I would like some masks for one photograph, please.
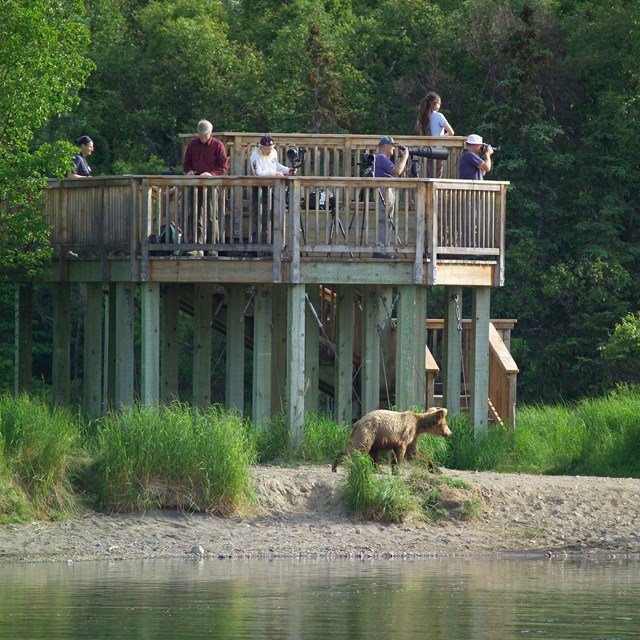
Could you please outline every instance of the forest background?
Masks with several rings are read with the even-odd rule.
[[[179,133],[193,132],[199,118],[211,119],[215,131],[392,134],[414,134],[419,101],[431,89],[443,97],[442,109],[458,135],[481,134],[489,143],[502,145],[488,179],[508,180],[506,287],[493,290],[491,317],[517,318],[510,349],[521,370],[518,381],[519,400],[552,402],[599,394],[619,383],[640,381],[640,178],[637,148],[640,130],[640,4],[635,0],[487,0],[483,2],[454,0],[95,0],[0,0],[0,199],[11,204],[0,211],[0,390],[13,387],[13,301],[15,280],[36,274],[49,257],[45,227],[33,204],[46,176],[63,176],[70,167],[71,140],[88,133],[97,145],[91,160],[95,175],[155,173],[180,167]],[[37,290],[35,340],[51,332],[50,290],[44,286]],[[34,354],[34,375],[50,382],[51,340],[42,340]],[[441,315],[438,290],[430,298],[430,317]],[[82,327],[76,322],[74,344],[80,349]]]

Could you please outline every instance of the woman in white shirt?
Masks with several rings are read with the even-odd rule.
[[[421,100],[417,122],[417,126],[421,135],[426,136],[430,136],[455,135],[453,129],[443,114],[439,112],[441,105],[441,99],[439,95],[434,92],[430,92]],[[434,161],[428,161],[427,169],[429,177],[442,178],[444,162],[440,160],[435,161],[436,169],[434,177],[432,167]]]
[[[273,139],[270,135],[265,135],[260,140],[259,145],[254,148],[250,158],[250,164],[254,175],[264,177],[284,177],[284,175],[295,175],[296,171],[295,169],[287,167],[279,162],[275,148],[275,143]]]

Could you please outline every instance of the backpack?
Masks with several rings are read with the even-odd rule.
[[[162,225],[160,229],[160,235],[154,234],[150,235],[148,241],[151,244],[162,244],[166,243],[173,244],[179,244],[182,240],[182,231],[172,222],[167,225]],[[153,254],[162,256],[173,255],[179,255],[180,251],[158,251]]]

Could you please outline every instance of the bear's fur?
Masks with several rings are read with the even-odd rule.
[[[332,466],[332,471],[336,471],[338,464],[353,451],[358,450],[369,454],[373,460],[374,464],[378,466],[381,453],[385,451],[393,451],[392,462],[393,467],[402,462],[407,454],[411,457],[415,456],[418,438],[422,434],[429,434],[437,436],[450,437],[451,433],[446,421],[447,409],[434,407],[423,413],[418,413],[410,411],[398,412],[387,410],[376,410],[367,414],[354,424],[346,449],[337,456]]]

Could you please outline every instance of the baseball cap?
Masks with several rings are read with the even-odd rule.
[[[483,144],[483,141],[481,136],[474,134],[472,134],[467,137],[466,143],[470,145]]]
[[[260,143],[259,141],[260,146],[270,146],[275,144],[273,138],[269,135],[265,135],[260,138]]]
[[[380,140],[378,144],[378,148],[386,144],[390,144],[395,145],[395,143],[394,139],[390,136],[383,136]]]

